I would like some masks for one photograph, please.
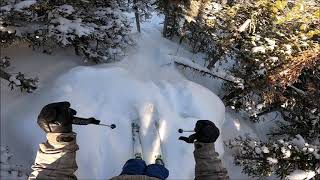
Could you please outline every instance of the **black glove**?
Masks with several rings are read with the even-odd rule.
[[[197,142],[208,143],[213,143],[216,141],[220,134],[219,130],[215,125],[214,123],[208,120],[198,120],[196,124],[196,126],[194,130],[196,132],[188,137],[181,136],[180,135],[179,140],[182,140],[188,143],[194,143],[195,140],[199,141]]]
[[[56,103],[52,103],[45,106],[41,111],[38,117],[38,121],[37,122],[41,129],[42,129],[47,133],[68,133],[72,132],[72,120],[76,114],[77,112],[74,110],[70,108],[70,103],[68,102],[58,102]]]

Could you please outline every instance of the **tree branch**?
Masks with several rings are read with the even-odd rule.
[[[10,80],[9,80],[11,76],[10,74],[4,71],[0,68],[0,78],[4,79],[10,82]]]

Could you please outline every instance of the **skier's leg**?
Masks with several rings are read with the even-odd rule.
[[[151,164],[146,167],[145,174],[150,177],[155,177],[159,179],[164,180],[169,176],[169,172],[167,168],[164,165],[164,163],[162,159],[161,155],[158,155],[155,160],[155,164]]]
[[[149,176],[150,177],[155,177],[159,179],[164,180],[169,176],[169,172],[167,168],[163,165],[159,164],[151,164],[146,167],[145,175]]]
[[[145,174],[145,170],[147,166],[146,165],[145,161],[144,161],[141,159],[131,159],[126,162],[126,163],[123,167],[122,171],[120,175],[143,175]]]

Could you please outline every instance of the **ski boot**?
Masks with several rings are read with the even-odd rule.
[[[141,153],[137,153],[134,155],[135,159],[139,159],[142,160],[142,154]]]
[[[164,166],[165,165],[163,160],[161,156],[162,155],[158,155],[157,157],[156,155],[155,164],[162,165]]]

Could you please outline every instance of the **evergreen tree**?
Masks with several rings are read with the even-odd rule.
[[[317,145],[308,143],[301,135],[297,134],[295,138],[281,139],[270,141],[266,143],[252,138],[249,136],[243,137],[239,137],[229,141],[226,146],[232,149],[234,153],[235,164],[243,167],[243,172],[247,174],[252,177],[267,177],[273,175],[275,175],[283,179],[289,175],[296,170],[301,170],[312,175],[317,180],[320,176],[320,148],[319,144]]]
[[[163,31],[162,33],[163,37],[169,38],[173,38],[173,36],[177,35],[177,33],[180,27],[180,23],[183,19],[183,14],[184,10],[189,3],[189,0],[178,1],[176,0],[155,0],[154,4],[157,11],[165,16],[165,18],[163,24]]]
[[[57,46],[73,46],[76,53],[96,62],[106,62],[115,60],[120,56],[124,55],[123,49],[132,42],[128,35],[130,28],[130,24],[126,16],[125,16],[116,0],[108,1],[76,1],[72,0],[54,1],[43,0],[35,1],[14,1],[6,0],[1,2],[1,29],[8,29],[15,34],[16,39],[28,41],[35,47],[46,47],[45,52],[51,53],[53,48]]]
[[[303,137],[308,144],[312,147],[310,151],[319,152],[319,114],[320,105],[318,100],[320,96],[319,90],[320,86],[320,52],[319,40],[320,32],[320,18],[319,3],[315,1],[296,1],[276,0],[268,1],[264,0],[222,1],[207,0],[186,2],[166,1],[160,1],[157,8],[165,15],[164,30],[164,37],[180,36],[180,42],[188,42],[194,53],[203,52],[207,54],[207,68],[211,69],[218,63],[228,61],[234,65],[231,71],[235,76],[244,80],[244,87],[236,84],[225,83],[226,94],[223,99],[229,107],[238,111],[247,112],[255,123],[262,115],[275,111],[280,113],[283,119],[270,133],[269,141],[265,143],[260,141],[258,142],[271,150],[269,155],[262,158],[254,152],[254,148],[243,157],[235,153],[236,162],[243,161],[243,163],[236,163],[244,168],[244,172],[252,176],[268,176],[271,172],[283,178],[296,170],[313,171],[317,179],[319,164],[318,153],[311,157],[310,153],[304,153],[303,147],[292,152],[298,155],[286,160],[281,160],[281,150],[271,149],[273,144],[283,147],[277,140],[282,139],[284,144],[293,146],[292,141],[298,137]],[[235,139],[245,148],[251,149],[244,142],[248,140],[242,137],[242,139]],[[268,157],[277,158],[280,163],[269,163]],[[172,12],[170,8],[180,8]],[[295,161],[295,165],[285,165]],[[234,150],[234,145],[227,145]],[[258,159],[250,159],[256,155]]]
[[[241,145],[236,147],[230,142],[226,145],[234,150],[238,148],[242,150],[234,152],[236,164],[242,166],[244,172],[251,176],[259,177],[274,174],[279,177],[284,178],[294,172],[301,170],[313,174],[315,179],[319,178],[319,149],[320,145],[319,140],[320,136],[319,127],[319,111],[320,105],[317,100],[320,96],[319,90],[320,81],[319,77],[320,57],[319,38],[319,7],[312,1],[249,1],[227,8],[221,12],[226,12],[231,21],[224,17],[224,24],[235,24],[232,29],[228,34],[229,40],[222,38],[220,42],[233,52],[238,59],[232,70],[236,76],[245,79],[245,88],[236,88],[233,84],[226,85],[227,93],[224,98],[225,102],[234,109],[248,112],[254,122],[260,120],[260,116],[272,112],[279,112],[284,121],[278,122],[278,127],[271,130],[268,142],[255,141],[258,145],[252,147],[252,139],[245,137],[234,139]],[[256,148],[261,149],[263,146],[268,148],[268,153],[262,153]],[[297,142],[305,142],[304,145],[297,146]],[[284,152],[288,153],[288,157],[284,156]],[[232,40],[233,44],[225,43]]]
[[[146,21],[146,20],[150,19],[152,15],[153,8],[152,4],[155,2],[148,0],[132,0],[132,2],[129,0],[128,3],[131,4],[131,9],[134,11],[136,20],[137,31],[140,32],[141,32],[140,26],[140,22]]]
[[[26,77],[26,75],[20,72],[16,73],[17,74],[11,73],[9,73],[5,70],[11,65],[10,60],[10,58],[6,56],[2,57],[2,50],[1,48],[6,47],[10,44],[11,44],[14,38],[15,34],[15,33],[4,29],[0,29],[0,79],[1,78],[7,81],[8,81],[8,85],[11,89],[12,90],[16,88],[20,88],[21,92],[24,91],[30,93],[37,89],[38,78],[30,78]]]

